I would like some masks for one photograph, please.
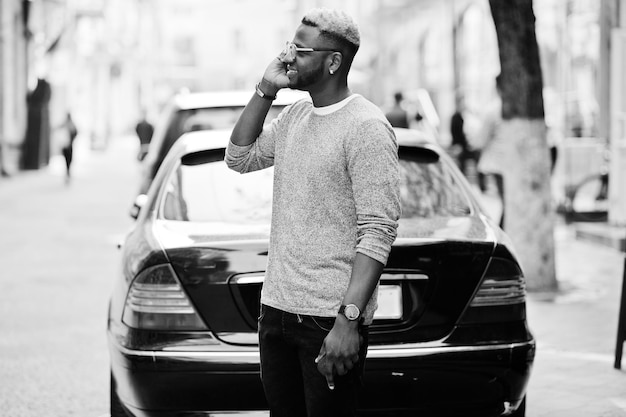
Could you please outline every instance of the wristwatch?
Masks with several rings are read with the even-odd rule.
[[[348,320],[352,321],[359,320],[361,316],[361,312],[359,308],[354,304],[349,304],[345,305],[341,305],[338,312],[339,314],[343,314]]]
[[[256,94],[260,97],[264,99],[272,101],[276,99],[276,96],[271,96],[263,92],[260,87],[260,83],[257,83],[255,87]]]

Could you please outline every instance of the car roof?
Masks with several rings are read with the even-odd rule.
[[[251,99],[254,90],[238,90],[236,91],[220,91],[204,92],[182,93],[176,95],[173,100],[175,106],[180,109],[184,110],[217,107],[244,107]],[[278,92],[276,100],[274,100],[273,105],[289,105],[301,99],[310,99],[309,94],[303,91],[284,89]]]
[[[430,145],[439,146],[437,141],[434,137],[423,131],[417,129],[401,128],[393,128],[396,135],[397,142],[399,146],[421,146]]]
[[[223,129],[221,130],[207,130],[193,131],[185,133],[180,137],[174,145],[172,152],[176,152],[178,155],[182,155],[205,150],[215,150],[227,148],[230,138],[232,129]],[[397,141],[399,146],[417,147],[432,146],[438,147],[436,140],[430,137],[425,133],[415,129],[393,128],[396,135]]]

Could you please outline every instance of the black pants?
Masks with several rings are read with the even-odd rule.
[[[479,187],[482,192],[485,192],[487,187],[486,182],[488,177],[492,177],[496,186],[497,193],[502,205],[502,213],[499,224],[500,228],[504,230],[505,207],[504,190],[504,182],[503,175],[498,173],[483,173],[479,172],[478,177]]]
[[[67,175],[69,178],[70,174],[70,169],[73,157],[73,151],[72,146],[67,146],[62,148],[62,153],[65,159],[66,169]]]
[[[458,164],[460,169],[465,176],[469,175],[468,174],[468,165],[469,161],[473,161],[474,165],[477,164],[480,156],[480,152],[467,149],[463,149],[458,156]]]
[[[361,326],[359,330],[363,339],[359,353],[359,363],[344,376],[335,376],[335,390],[329,390],[325,377],[318,371],[315,361],[324,340],[334,325],[335,317],[321,317],[292,314],[262,304],[259,320],[259,337],[261,364],[261,375],[264,389],[272,417],[344,417],[355,416],[358,396],[368,343],[368,326]]]

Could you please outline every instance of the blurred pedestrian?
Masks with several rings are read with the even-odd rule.
[[[456,160],[459,167],[464,175],[468,176],[468,165],[469,161],[474,161],[476,164],[478,159],[477,154],[478,152],[472,149],[468,141],[465,128],[464,109],[463,98],[457,98],[457,103],[455,111],[451,118],[450,125],[451,137],[452,135],[451,149],[452,153]]]
[[[243,173],[275,166],[273,211],[268,264],[261,296],[259,335],[262,381],[272,416],[354,416],[368,343],[368,326],[372,323],[377,299],[377,284],[395,238],[400,211],[399,170],[396,139],[391,126],[380,109],[362,96],[351,92],[347,84],[349,69],[360,44],[359,30],[352,19],[343,12],[327,9],[314,9],[305,15],[293,38],[282,53],[269,64],[253,96],[235,125],[225,159],[231,169]],[[311,100],[301,100],[288,107],[268,126],[263,123],[277,92],[288,87],[310,92]]]
[[[562,137],[559,131],[549,123],[546,123],[547,130],[546,131],[546,138],[549,149],[550,159],[550,169],[551,175],[554,171],[558,158],[559,147],[560,147],[562,141]]]
[[[49,162],[50,156],[50,138],[51,130],[49,105],[52,95],[52,91],[51,84],[43,78],[39,78],[35,87],[32,91],[27,94],[26,100],[28,112],[27,117],[26,130],[21,158],[21,166],[25,169],[38,169]]]
[[[152,124],[147,120],[146,112],[143,110],[141,120],[137,124],[135,128],[136,133],[139,139],[140,144],[139,151],[137,157],[139,161],[143,160],[148,152],[149,146],[154,132],[154,128]]]
[[[1,137],[0,139],[0,176],[3,177],[9,177],[10,175],[8,171],[5,168],[3,153],[3,141]]]
[[[482,192],[487,191],[487,180],[492,179],[496,189],[497,194],[502,206],[502,213],[499,224],[502,229],[504,226],[505,210],[504,187],[504,173],[507,167],[503,166],[505,160],[507,145],[506,139],[500,132],[500,128],[502,121],[502,80],[501,75],[498,75],[495,81],[497,94],[494,100],[488,107],[477,139],[481,141],[480,150],[480,157],[478,163],[478,178],[479,186]]]
[[[393,127],[409,128],[409,120],[407,111],[402,107],[403,98],[403,94],[400,92],[396,92],[394,95],[394,105],[385,115],[388,120]]]
[[[73,159],[73,144],[78,132],[75,124],[70,113],[68,112],[65,120],[61,126],[64,140],[63,145],[61,149],[62,154],[65,160],[66,168],[66,182],[70,183],[69,182],[71,178],[71,167]]]

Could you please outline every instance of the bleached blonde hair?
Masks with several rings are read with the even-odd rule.
[[[315,27],[319,30],[321,35],[326,36],[339,42],[343,41],[349,43],[354,49],[355,54],[360,45],[360,33],[357,25],[351,17],[343,11],[334,9],[324,8],[315,8],[306,13],[302,20],[303,24]]]

